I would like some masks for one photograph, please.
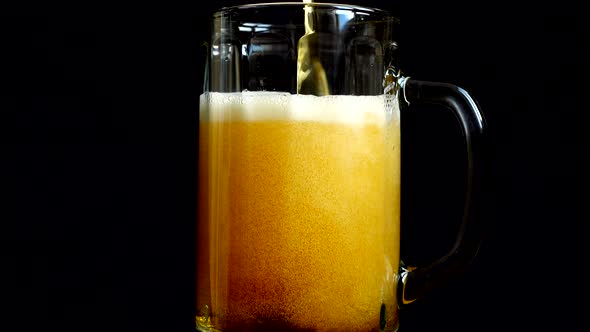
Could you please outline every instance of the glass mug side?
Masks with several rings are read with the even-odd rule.
[[[398,310],[465,267],[477,250],[479,228],[466,211],[473,206],[480,137],[485,125],[476,104],[464,91],[451,85],[410,80],[401,76],[397,64],[395,38],[397,20],[383,10],[346,5],[283,3],[248,5],[221,9],[214,14],[199,121],[198,252],[197,273],[197,329],[205,331],[316,330],[340,329],[354,331],[396,331],[399,325]],[[429,102],[448,105],[459,117],[467,139],[469,192],[463,226],[452,252],[430,266],[406,269],[400,261],[400,98],[410,102]]]

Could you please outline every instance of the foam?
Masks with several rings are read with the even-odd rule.
[[[399,119],[399,104],[396,96],[390,95],[364,96],[334,95],[320,97],[311,95],[295,95],[283,92],[246,92],[226,93],[210,92],[202,94],[200,98],[201,108],[201,120],[207,117],[209,121],[259,121],[278,120],[311,121],[330,123],[357,124],[382,123],[386,120]]]

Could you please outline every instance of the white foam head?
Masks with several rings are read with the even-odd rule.
[[[384,123],[393,119],[397,120],[399,116],[399,104],[395,95],[362,96],[334,95],[320,97],[311,95],[294,95],[282,92],[246,92],[226,93],[211,92],[201,95],[201,119],[206,115],[210,121],[259,121],[278,120],[309,121],[350,124]]]

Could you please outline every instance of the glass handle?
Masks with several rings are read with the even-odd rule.
[[[426,103],[440,105],[442,109],[450,109],[459,121],[465,141],[467,160],[467,171],[466,192],[462,222],[453,247],[447,254],[430,264],[422,267],[402,266],[401,270],[398,294],[400,306],[406,305],[422,297],[434,289],[440,287],[463,272],[476,256],[482,239],[483,221],[477,215],[483,200],[482,193],[483,169],[485,165],[484,158],[488,152],[484,142],[484,135],[487,131],[484,118],[475,100],[463,89],[451,84],[414,80],[405,77],[400,80],[403,97],[408,104],[422,104]]]

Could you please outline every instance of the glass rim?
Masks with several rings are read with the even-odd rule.
[[[399,24],[399,18],[392,15],[386,10],[378,8],[361,6],[357,5],[325,2],[310,2],[312,3],[296,2],[266,2],[246,4],[232,6],[222,7],[214,11],[213,17],[216,17],[225,12],[270,7],[268,8],[277,7],[301,7],[310,6],[318,8],[333,9],[346,10],[354,12],[358,12],[368,14],[388,16],[387,17]]]

